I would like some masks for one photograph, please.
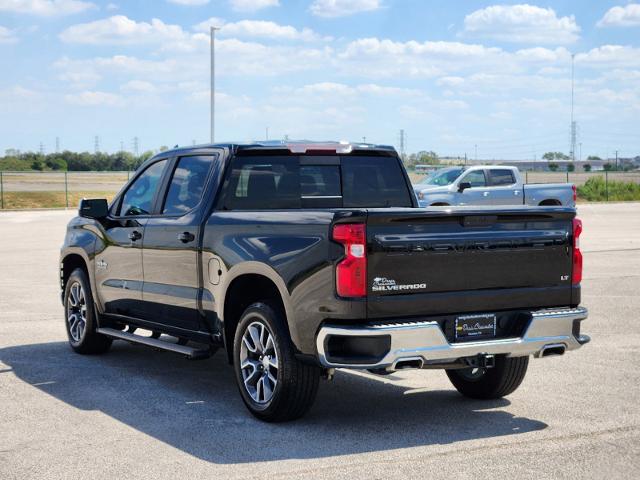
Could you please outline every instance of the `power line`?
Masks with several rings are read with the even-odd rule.
[[[571,108],[570,141],[570,156],[572,161],[575,161],[576,137],[576,123],[574,119],[574,74],[575,54],[572,53],[571,58]]]

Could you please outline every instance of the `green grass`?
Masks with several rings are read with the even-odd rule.
[[[3,198],[5,209],[22,209],[45,208],[60,208],[66,206],[65,192],[55,191],[23,191],[19,192],[4,192]],[[115,192],[98,192],[94,191],[88,192],[78,192],[74,191],[69,193],[69,208],[77,208],[82,198],[106,198],[110,201],[114,196]]]
[[[578,187],[577,191],[579,198],[589,201],[636,201],[640,200],[640,184],[619,181],[609,180],[607,185],[603,176],[599,176],[588,179],[584,185]]]

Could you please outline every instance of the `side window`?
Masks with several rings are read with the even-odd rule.
[[[260,156],[256,157],[235,157],[224,198],[224,207],[233,210],[271,209],[292,209],[301,207],[300,190],[300,169],[298,163],[298,157]]]
[[[486,182],[485,175],[483,170],[477,170],[470,172],[465,176],[461,179],[460,183],[467,182],[471,184],[471,187],[486,187]]]
[[[200,202],[204,188],[209,169],[214,157],[212,156],[189,156],[180,158],[174,171],[172,177],[166,198],[163,206],[162,213],[170,215],[183,214],[191,210]]]
[[[123,216],[128,216],[145,215],[151,213],[153,202],[158,185],[164,169],[168,160],[161,160],[151,165],[131,184],[125,193],[120,207],[119,214]]]
[[[515,179],[512,171],[507,169],[491,169],[489,172],[492,187],[493,186],[504,186],[511,185],[515,183]]]

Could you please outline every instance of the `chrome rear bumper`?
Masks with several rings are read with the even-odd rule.
[[[380,369],[394,369],[399,362],[413,360],[419,361],[422,366],[451,363],[463,358],[481,355],[490,355],[505,354],[513,357],[530,355],[541,356],[546,349],[575,350],[590,340],[587,335],[574,336],[574,321],[580,321],[587,318],[588,312],[585,307],[540,310],[531,312],[531,320],[522,337],[494,339],[481,341],[449,343],[437,322],[433,321],[357,326],[336,326],[326,325],[321,328],[316,339],[316,344],[320,363],[327,368]],[[388,352],[374,362],[354,363],[350,359],[348,363],[332,358],[327,349],[328,341],[332,336],[347,337],[368,337],[388,336],[391,342]]]

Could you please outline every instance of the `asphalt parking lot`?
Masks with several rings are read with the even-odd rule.
[[[222,353],[206,361],[190,362],[176,355],[118,342],[106,356],[76,356],[67,346],[57,280],[58,252],[71,211],[0,212],[0,479],[47,478],[119,479],[134,478],[354,478],[640,478],[640,371],[636,363],[640,355],[640,204],[581,204],[578,212],[584,223],[582,245],[585,261],[582,303],[590,309],[590,317],[582,327],[594,340],[581,350],[559,357],[532,361],[524,384],[506,400],[473,402],[458,395],[441,371],[408,371],[381,378],[367,373],[339,372],[331,383],[323,381],[315,406],[305,418],[293,423],[274,425],[261,423],[251,417],[242,404],[231,372]]]

